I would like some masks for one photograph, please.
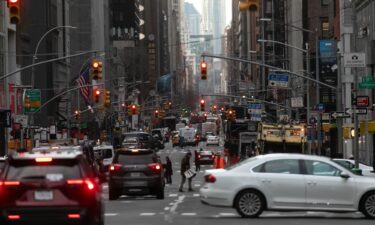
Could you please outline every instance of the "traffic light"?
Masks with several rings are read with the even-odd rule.
[[[104,102],[104,106],[108,108],[109,107],[111,102],[110,103],[110,98],[111,92],[110,91],[106,91],[105,94]]]
[[[75,110],[75,119],[78,120],[80,119],[80,111],[79,110]]]
[[[215,114],[217,111],[217,105],[215,105],[212,107],[212,110]]]
[[[232,121],[236,119],[236,111],[232,109],[230,109],[226,111],[226,116],[227,120],[228,120]]]
[[[29,109],[31,106],[30,97],[26,95],[25,94],[23,106],[25,109]]]
[[[206,100],[202,99],[200,101],[200,107],[201,111],[205,111],[205,101]]]
[[[95,80],[101,80],[102,78],[102,62],[96,59],[93,59],[91,63],[91,67],[92,79]]]
[[[201,80],[207,80],[207,63],[203,60],[200,65],[201,75]]]
[[[155,118],[159,118],[159,110],[155,110],[154,114]]]
[[[19,24],[20,22],[20,0],[8,0],[9,13],[10,19],[10,23],[15,24]]]
[[[94,99],[96,103],[98,103],[100,99],[100,95],[101,93],[99,89],[96,89],[94,92]]]
[[[139,106],[138,106],[135,104],[131,104],[128,109],[128,115],[131,116],[131,115],[135,115],[139,114]]]
[[[240,11],[244,11],[249,10],[255,12],[253,11],[258,11],[259,9],[259,0],[244,0],[246,1],[239,2],[239,9]]]

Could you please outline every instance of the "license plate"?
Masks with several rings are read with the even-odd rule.
[[[36,191],[35,190],[34,195],[35,200],[42,201],[48,201],[53,200],[53,192],[51,191]]]
[[[131,177],[140,177],[141,175],[141,173],[131,173],[131,175],[130,173]]]
[[[139,186],[146,186],[146,182],[142,181],[132,181],[125,183],[129,186],[134,186],[132,187]]]

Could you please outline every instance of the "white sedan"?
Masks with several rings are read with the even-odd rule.
[[[355,162],[354,160],[346,159],[332,159],[336,162],[346,168],[350,170],[351,170],[355,168]],[[375,177],[375,173],[372,171],[374,171],[373,167],[365,165],[366,164],[359,163],[359,169],[361,169],[362,173],[362,175],[366,176],[370,176]]]
[[[219,138],[218,136],[210,135],[211,136],[207,136],[206,146],[207,145],[219,145]]]
[[[226,169],[207,170],[204,175],[205,179],[205,183],[200,190],[201,201],[206,204],[210,205],[228,207],[234,207],[242,217],[257,217],[265,210],[275,211],[280,210],[332,211],[345,212],[350,212],[359,211],[369,218],[375,219],[375,183],[373,178],[355,174],[328,158],[316,156],[297,154],[270,154],[268,155],[262,155],[250,158]]]

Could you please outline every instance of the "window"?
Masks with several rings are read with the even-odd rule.
[[[329,1],[331,0],[321,0],[321,5],[324,6],[328,6],[329,5]],[[334,1],[335,1],[336,0],[334,0]]]
[[[281,160],[276,160],[270,161],[258,166],[253,169],[253,172],[270,173],[275,173],[294,174],[300,174],[299,165],[299,161],[295,159],[279,159]]]
[[[340,176],[341,171],[337,168],[331,165],[324,162],[317,161],[313,161],[309,160],[310,161],[305,161],[306,171],[306,172],[308,175],[327,176]]]
[[[325,39],[329,38],[330,25],[329,21],[327,17],[323,17],[322,19],[321,17],[321,35],[323,39]]]

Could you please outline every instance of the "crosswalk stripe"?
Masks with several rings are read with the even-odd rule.
[[[156,213],[140,213],[140,216],[152,216],[156,215]]]
[[[181,216],[195,216],[198,214],[196,213],[181,213]]]
[[[105,213],[104,215],[109,217],[113,216],[117,216],[119,214],[117,213]]]

